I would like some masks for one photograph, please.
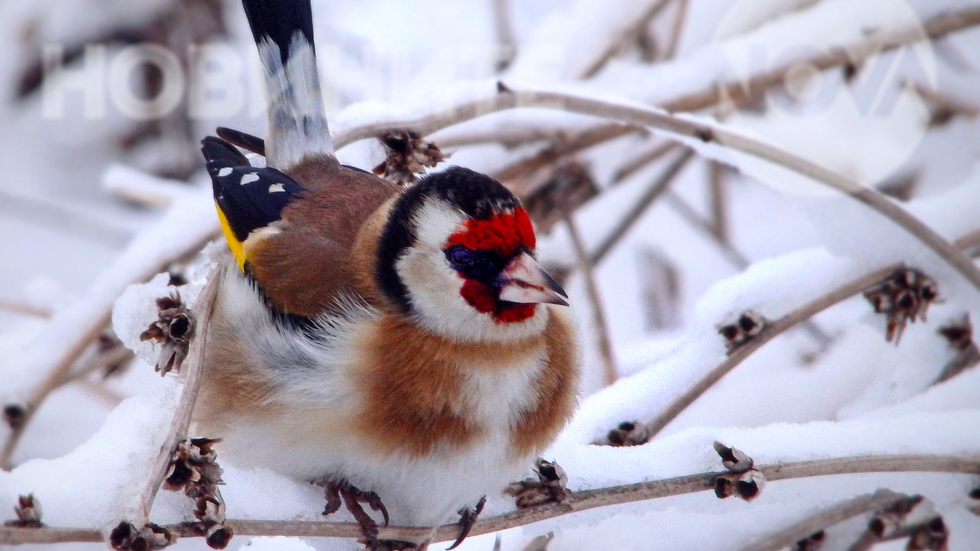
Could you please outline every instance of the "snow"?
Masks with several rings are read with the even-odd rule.
[[[712,218],[705,157],[736,168],[727,178],[728,240],[750,263],[743,271],[725,258],[711,236],[693,227],[664,199],[651,207],[595,270],[621,380],[604,388],[583,281],[575,272],[566,282],[581,335],[586,378],[577,415],[544,457],[559,461],[575,491],[721,470],[713,441],[737,447],[762,464],[867,455],[928,454],[980,457],[980,368],[973,367],[948,382],[931,384],[956,353],[936,330],[967,314],[980,321],[980,292],[906,231],[858,202],[768,163],[694,140],[681,140],[698,153],[670,189],[709,223]],[[22,402],[65,352],[87,343],[95,321],[111,313],[113,331],[138,357],[126,372],[104,383],[95,377],[57,390],[44,402],[15,453],[12,472],[0,472],[0,507],[10,507],[20,494],[35,493],[49,526],[103,529],[133,515],[151,462],[167,432],[179,389],[176,378],[152,373],[158,349],[138,336],[157,316],[155,300],[174,291],[163,265],[218,233],[207,176],[200,170],[184,182],[145,173],[193,154],[184,130],[161,122],[161,135],[128,151],[119,144],[140,127],[113,108],[97,121],[83,117],[81,94],[70,92],[62,120],[42,117],[42,97],[0,101],[0,234],[0,304],[11,301],[53,312],[48,319],[0,310],[0,404]],[[513,87],[552,90],[647,108],[805,56],[972,5],[966,0],[690,0],[676,59],[644,64],[635,50],[618,53],[591,80],[576,80],[655,0],[509,1],[519,53],[509,69],[495,73],[496,38],[490,0],[354,3],[314,0],[320,68],[334,137],[370,125],[409,120],[495,96],[498,79]],[[951,242],[980,228],[980,119],[962,117],[931,127],[932,106],[900,85],[908,78],[973,106],[980,95],[980,31],[971,30],[878,57],[862,66],[849,84],[835,71],[772,89],[754,109],[683,115],[773,144],[872,187],[903,174],[918,179],[902,207]],[[706,492],[592,510],[502,532],[502,550],[522,550],[533,538],[554,531],[551,550],[605,549],[616,543],[677,550],[738,549],[844,500],[881,489],[922,494],[951,529],[950,550],[975,551],[980,532],[967,492],[978,485],[977,476],[949,473],[865,473],[772,482],[754,503],[718,499]],[[884,321],[861,296],[851,297],[765,345],[691,405],[649,443],[628,449],[591,445],[623,420],[649,421],[727,357],[717,327],[751,308],[771,321],[858,277],[901,261],[937,280],[942,298],[895,343],[884,342]],[[44,43],[73,46],[117,30],[140,27],[173,4],[169,1],[46,0],[0,6],[0,80],[13,91],[24,68],[37,60]],[[604,121],[551,109],[512,109],[436,132],[434,142],[454,140],[450,162],[492,174],[549,146],[548,139],[515,146],[479,141],[497,134],[575,135]],[[592,168],[600,194],[574,214],[589,249],[596,247],[672,160],[672,154],[614,185],[612,176],[626,162],[669,135],[629,135],[577,155]],[[242,468],[220,459],[229,518],[322,521],[323,491],[275,472]],[[222,0],[230,35],[220,42],[222,55],[240,54],[243,108],[188,121],[191,144],[220,125],[265,135],[253,42],[237,0]],[[679,270],[678,327],[658,333],[645,327],[642,251],[654,250]],[[236,536],[230,549],[357,549],[354,541]],[[575,253],[560,223],[549,235],[539,235],[539,258],[547,265],[573,265]],[[159,524],[189,521],[192,503],[184,494],[160,491],[150,518]],[[369,170],[384,158],[376,141],[363,139],[339,150],[340,161]],[[181,298],[193,305],[211,266],[208,252],[189,260]],[[826,549],[845,549],[867,517],[833,528]],[[675,13],[670,5],[652,28],[661,44]],[[491,549],[494,534],[466,540],[463,550]],[[509,511],[510,502],[492,495],[488,514]],[[183,540],[178,549],[204,549],[200,540]],[[109,45],[105,53],[112,60],[121,46]],[[332,520],[353,520],[342,511]]]
[[[149,476],[152,461],[163,443],[178,396],[179,385],[172,382],[162,391],[127,399],[114,410],[93,437],[70,453],[57,459],[35,459],[20,465],[10,473],[0,471],[0,501],[14,504],[17,496],[32,493],[42,503],[45,523],[54,526],[103,529],[123,519],[135,518],[140,494]]]

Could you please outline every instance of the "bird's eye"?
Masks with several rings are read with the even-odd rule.
[[[463,246],[454,246],[447,251],[447,255],[450,262],[456,265],[463,266],[467,266],[472,265],[476,257],[473,251]]]

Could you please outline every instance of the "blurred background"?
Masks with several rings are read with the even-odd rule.
[[[492,92],[497,80],[512,88],[558,89],[711,117],[877,188],[901,204],[932,199],[958,188],[964,197],[980,197],[980,21],[975,0],[493,0],[365,1],[313,0],[318,57],[333,132],[376,121],[416,118]],[[209,185],[197,144],[221,125],[264,136],[264,105],[254,46],[239,2],[235,0],[38,0],[0,4],[0,241],[0,349],[12,353],[38,334],[51,314],[76,302],[140,232],[158,222],[180,190]],[[767,258],[830,243],[876,216],[791,175],[759,169],[729,153],[706,157],[642,128],[537,108],[514,110],[453,126],[429,137],[455,163],[494,175],[522,195],[540,228],[542,260],[565,278],[583,336],[587,396],[620,378],[650,368],[676,348],[698,314],[698,300],[715,284]],[[854,325],[867,305],[856,300],[809,321],[746,362],[744,378],[757,377],[768,365],[810,374],[845,361],[869,369],[811,403],[799,402],[803,388],[747,413],[721,395],[686,412],[673,429],[703,425],[759,426],[778,421],[833,419],[886,405],[916,394],[935,373],[896,380],[876,376],[879,364],[901,362],[911,345],[937,373],[952,354],[935,329],[968,310],[966,298],[952,297],[900,350]],[[119,400],[157,381],[150,369],[125,370],[130,358],[123,353],[57,391],[40,410],[12,461],[64,455],[91,435]],[[358,141],[339,151],[343,162],[369,170],[385,160],[385,147],[375,139]],[[88,355],[119,349],[108,327]],[[873,231],[858,239],[851,253],[874,255]],[[167,266],[173,282],[181,283],[190,256]]]

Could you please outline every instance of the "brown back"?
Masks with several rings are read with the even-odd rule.
[[[304,187],[304,191],[283,210],[279,232],[267,232],[248,239],[250,271],[270,301],[282,312],[311,317],[324,312],[340,294],[356,292],[355,279],[359,270],[354,266],[351,251],[360,228],[376,210],[390,198],[400,192],[400,188],[369,174],[342,166],[334,157],[318,156],[305,159],[296,167],[289,170],[288,175]]]

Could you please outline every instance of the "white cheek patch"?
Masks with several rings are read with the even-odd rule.
[[[441,250],[451,235],[460,229],[465,220],[464,215],[444,203],[437,201],[429,201],[417,212],[412,221],[416,230],[417,240],[416,247]]]

